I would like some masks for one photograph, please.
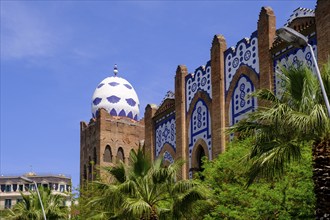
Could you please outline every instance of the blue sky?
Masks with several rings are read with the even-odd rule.
[[[315,9],[316,0],[296,1],[292,0],[272,1],[118,1],[9,1],[1,0],[1,140],[0,171],[1,175],[20,175],[32,170],[37,173],[67,174],[72,176],[74,186],[79,185],[79,152],[80,144],[79,121],[88,121],[91,117],[91,98],[96,87],[105,77],[112,75],[113,65],[118,63],[119,75],[127,79],[134,87],[140,99],[140,118],[143,117],[145,106],[149,103],[159,104],[168,90],[173,90],[175,70],[179,64],[186,64],[190,73],[201,65],[205,65],[210,58],[210,48],[214,34],[221,34],[225,36],[228,47],[233,46],[242,38],[247,37],[256,30],[259,13],[262,6],[269,6],[273,8],[277,19],[277,27],[283,26],[294,10],[299,7]]]

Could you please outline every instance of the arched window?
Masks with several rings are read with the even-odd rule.
[[[117,160],[119,161],[120,160],[124,162],[125,160],[124,155],[124,151],[122,147],[121,146],[118,150],[117,155]]]
[[[108,145],[107,145],[104,152],[103,161],[106,162],[112,162],[112,156],[111,147]]]
[[[197,162],[197,164],[198,168],[197,166],[198,171],[202,171],[203,169],[202,167],[203,163],[202,159],[205,155],[205,152],[202,146],[200,145],[199,144],[196,152]]]
[[[93,152],[93,158],[94,164],[97,164],[97,156],[96,147],[94,147]]]

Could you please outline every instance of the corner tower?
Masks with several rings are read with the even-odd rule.
[[[144,119],[138,121],[139,113],[139,99],[132,85],[125,79],[117,76],[118,71],[116,65],[114,71],[114,75],[106,78],[98,84],[92,97],[92,117],[88,123],[84,122],[80,122],[80,185],[87,181],[92,181],[102,176],[102,171],[96,167],[110,166],[117,161],[121,160],[125,163],[128,163],[129,155],[131,150],[136,149],[143,143],[144,137]]]

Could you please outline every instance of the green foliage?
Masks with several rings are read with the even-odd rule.
[[[260,90],[254,94],[260,99],[267,102],[267,107],[260,107],[256,111],[251,113],[244,119],[239,122],[229,129],[229,132],[238,132],[244,136],[252,136],[254,139],[253,147],[250,152],[248,159],[252,160],[252,165],[249,170],[249,185],[258,177],[271,178],[275,176],[282,176],[285,165],[293,161],[297,161],[301,159],[301,144],[311,141],[325,140],[330,137],[330,122],[324,102],[317,77],[308,68],[303,66],[297,67],[292,66],[282,70],[283,74],[280,76],[285,84],[285,89],[281,97],[277,97],[272,91],[265,89]],[[330,73],[329,69],[330,61],[329,61],[322,74],[327,89],[329,86]],[[330,91],[326,91],[328,95]]]
[[[311,156],[311,151],[309,147],[305,146],[301,148],[302,156],[301,163],[293,163],[286,167],[286,171],[281,180],[275,179],[269,181],[259,180],[247,188],[246,184],[248,179],[247,172],[251,164],[246,160],[246,156],[249,152],[252,144],[251,138],[240,142],[231,143],[226,152],[222,154],[216,159],[212,161],[205,161],[204,170],[201,175],[204,175],[204,183],[212,189],[217,203],[214,209],[209,213],[205,219],[211,220],[212,219],[313,219],[313,213],[315,200],[313,190]]]
[[[128,166],[121,162],[111,167],[103,168],[108,172],[109,177],[107,182],[105,178],[101,181],[95,181],[91,184],[82,192],[81,209],[80,215],[81,219],[164,219],[201,219],[200,213],[195,210],[197,203],[202,207],[208,208],[208,202],[203,203],[209,195],[209,191],[196,181],[192,180],[186,180],[176,181],[177,172],[185,162],[178,160],[167,167],[163,167],[163,161],[158,159],[152,163],[145,157],[141,149],[136,152],[131,150]]]
[[[315,214],[318,219],[330,215],[330,200],[328,192],[328,181],[324,176],[328,174],[330,170],[329,156],[328,149],[330,141],[330,120],[321,90],[320,83],[316,75],[306,66],[291,66],[282,70],[281,78],[285,85],[283,95],[277,97],[272,91],[263,89],[254,94],[260,99],[267,103],[267,107],[261,107],[252,113],[229,129],[229,132],[238,132],[245,137],[249,136],[253,137],[253,141],[252,148],[248,156],[251,165],[248,171],[248,185],[252,184],[257,178],[264,178],[268,179],[282,176],[286,165],[302,160],[302,145],[308,143],[312,142],[311,146],[313,157],[313,168],[314,192],[316,196]],[[321,74],[326,92],[329,98],[330,90],[330,61],[329,59]]]
[[[21,193],[23,200],[17,204],[11,209],[9,209],[7,214],[6,219],[27,220],[31,219],[42,220],[44,219],[41,206],[38,195],[36,191],[29,191],[29,194],[25,194]],[[47,219],[67,219],[68,217],[69,211],[67,206],[65,206],[65,197],[60,194],[52,194],[49,188],[39,187],[40,196],[42,201]]]
[[[8,216],[9,215],[9,211],[11,210],[7,209],[2,209],[4,210],[0,210],[0,218],[1,220],[5,218],[4,217]]]

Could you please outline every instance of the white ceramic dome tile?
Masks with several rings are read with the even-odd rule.
[[[132,119],[137,120],[139,115],[139,100],[137,95],[132,85],[128,81],[123,78],[116,76],[112,76],[104,79],[96,88],[92,98],[92,114],[95,119],[97,112],[100,108],[104,108],[110,115],[114,116],[118,116],[127,117]]]

